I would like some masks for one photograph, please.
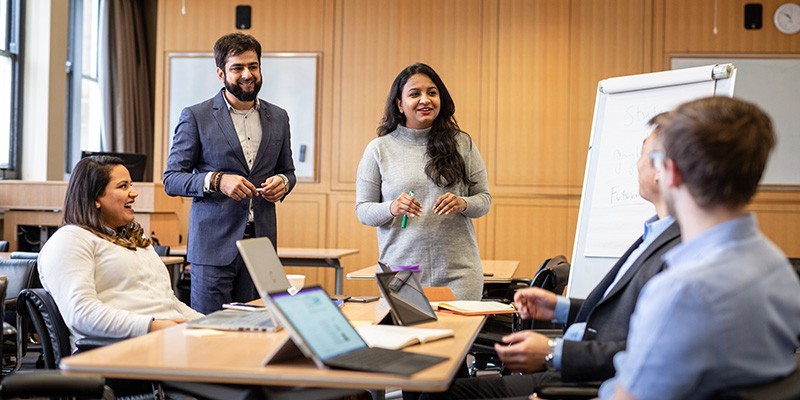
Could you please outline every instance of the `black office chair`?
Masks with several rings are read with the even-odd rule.
[[[484,328],[478,334],[469,352],[474,358],[469,367],[469,376],[475,376],[481,371],[493,370],[503,374],[510,373],[503,366],[494,348],[494,344],[501,342],[502,336],[519,330],[534,329],[548,336],[559,336],[563,333],[561,325],[537,321],[535,327],[533,321],[520,319],[517,314],[494,316],[488,319]],[[568,283],[570,264],[562,254],[543,261],[532,280],[514,280],[505,288],[494,286],[488,291],[484,291],[486,295],[498,296],[489,300],[512,302],[516,290],[527,287],[538,287],[560,295]]]
[[[20,292],[17,303],[18,325],[26,327],[18,332],[18,340],[28,334],[27,327],[31,327],[38,335],[42,350],[43,368],[51,370],[57,369],[61,358],[71,355],[71,347],[69,339],[69,331],[51,295],[45,289],[25,289]],[[20,358],[24,353],[24,344],[19,354]]]
[[[8,279],[8,284],[6,293],[3,297],[4,309],[3,318],[3,322],[8,324],[15,328],[17,331],[21,330],[16,317],[17,301],[17,297],[22,290],[34,286],[39,282],[36,267],[36,259],[0,259],[0,275],[5,275]],[[2,344],[4,356],[2,364],[4,373],[12,372],[18,369],[21,365],[20,346],[17,335],[11,336],[4,335]],[[10,357],[14,357],[13,364]]]

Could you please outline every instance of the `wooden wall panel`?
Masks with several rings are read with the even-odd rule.
[[[310,247],[315,248],[326,247],[327,196],[323,194],[304,194],[292,193],[284,202],[276,204],[278,236],[278,245],[282,247]],[[332,292],[334,287],[333,274],[328,282],[328,269],[322,268],[298,267],[286,267],[287,273],[306,275],[306,285],[310,284],[319,283]]]
[[[719,35],[712,35],[714,1],[672,0],[435,0],[425,4],[424,12],[414,3],[385,0],[301,0],[290,2],[275,0],[187,0],[187,15],[180,14],[181,0],[159,1],[156,88],[156,158],[166,143],[164,98],[166,94],[164,54],[171,51],[208,51],[218,37],[233,30],[233,15],[236,4],[253,4],[253,28],[247,32],[261,39],[266,51],[318,51],[322,53],[320,160],[320,182],[300,184],[284,205],[279,206],[281,245],[359,248],[360,254],[343,259],[347,272],[375,264],[378,254],[375,228],[363,226],[357,220],[354,209],[354,184],[357,165],[368,141],[374,137],[391,82],[402,67],[417,61],[429,63],[440,73],[456,101],[458,122],[477,144],[487,165],[494,202],[489,215],[474,221],[483,258],[521,260],[518,276],[529,276],[542,259],[558,254],[571,256],[598,80],[665,69],[671,54],[756,53],[800,54],[800,36],[778,34],[771,21],[775,8],[785,0],[764,0],[764,28],[758,32],[743,29],[743,7],[748,0],[717,0]],[[789,254],[799,256],[800,191],[793,188],[780,192],[760,193],[751,208],[757,212],[763,231]],[[377,294],[371,282],[345,282],[345,291],[349,294]],[[333,284],[333,273],[319,269],[316,278],[330,288]],[[311,278],[312,269],[299,269]]]
[[[571,252],[572,243],[567,241],[569,232],[575,228],[568,226],[570,212],[569,203],[566,199],[550,198],[539,198],[527,199],[495,197],[493,207],[493,211],[488,223],[490,230],[489,234],[494,237],[494,253],[493,258],[506,260],[511,259],[520,261],[520,265],[515,275],[519,277],[532,277],[536,269],[544,259],[561,254],[567,254]]]
[[[567,179],[567,122],[569,71],[565,66],[569,64],[569,26],[570,10],[568,2],[558,2],[517,0],[500,2],[498,31],[496,116],[492,137],[496,142],[489,167],[498,193],[508,192],[553,191],[562,192]]]
[[[670,0],[665,3],[665,62],[664,67],[668,69],[668,55],[672,53],[800,53],[800,42],[797,35],[788,35],[778,32],[773,23],[774,11],[786,0],[767,0],[756,2],[763,5],[763,27],[759,30],[744,30],[744,7],[746,3],[754,3],[749,0],[718,0],[717,34],[713,34],[714,20],[714,1]]]
[[[748,208],[757,215],[759,224],[763,232],[790,257],[800,257],[800,212],[800,197],[796,191],[787,191],[765,190],[757,194],[753,202]]]
[[[237,30],[234,25],[236,5],[251,5],[252,13],[252,29],[241,31],[255,36],[262,45],[262,51],[322,51],[323,47],[324,8],[325,2],[314,0],[294,0],[290,2],[279,0],[186,0],[186,14],[181,13],[182,0],[166,0],[163,15],[165,27],[164,51],[187,51],[210,52],[216,40],[223,35]]]
[[[477,0],[451,0],[426,3],[422,14],[419,8],[408,3],[389,0],[341,0],[340,4],[339,25],[335,51],[338,56],[334,102],[333,153],[338,156],[334,158],[332,189],[353,190],[358,162],[367,143],[376,136],[376,128],[380,120],[391,83],[400,70],[414,62],[423,62],[433,67],[444,81],[456,104],[456,116],[462,129],[470,133],[478,141],[481,77],[481,2]]]
[[[645,39],[649,36],[650,19],[648,1],[644,0],[609,0],[605,1],[585,0],[573,0],[571,9],[569,75],[569,118],[568,163],[569,167],[568,184],[578,188],[582,187],[598,82],[605,78],[648,72],[649,60],[648,44]]]
[[[354,255],[348,256],[343,264],[346,273],[351,272],[372,265],[376,265],[378,258],[377,233],[376,228],[363,225],[358,221],[355,212],[355,193],[342,193],[329,196],[329,206],[331,218],[329,229],[331,239],[329,246],[335,248],[358,248],[360,252]],[[377,295],[379,290],[373,281],[354,281],[344,280],[344,293],[350,295]]]

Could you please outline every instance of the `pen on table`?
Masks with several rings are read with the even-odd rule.
[[[406,228],[407,224],[408,217],[407,214],[404,214],[401,223],[401,228]],[[414,196],[414,192],[413,189],[409,189],[408,194],[412,196],[412,197]]]

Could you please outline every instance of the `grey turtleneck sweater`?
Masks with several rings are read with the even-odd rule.
[[[460,132],[457,137],[458,149],[464,159],[468,176],[477,183],[468,187],[460,182],[448,188],[440,188],[426,175],[424,169],[428,159],[426,148],[430,128],[419,130],[399,126],[393,133],[372,140],[366,148],[359,165],[356,184],[356,212],[361,224],[377,227],[380,260],[391,266],[418,264],[422,271],[420,280],[424,286],[448,286],[459,300],[479,300],[482,292],[483,278],[479,252],[474,228],[471,219],[480,217],[488,213],[491,201],[486,170],[479,151],[466,134]],[[401,216],[391,216],[390,205],[400,194],[413,188],[415,197],[422,205],[423,211],[420,216],[409,218],[406,229],[401,228]],[[432,210],[436,200],[448,191],[466,200],[467,206],[465,212],[446,215],[436,215]]]

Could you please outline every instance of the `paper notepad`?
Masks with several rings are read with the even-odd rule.
[[[356,327],[357,331],[370,347],[377,347],[397,350],[412,345],[420,343],[424,343],[454,336],[454,331],[451,329],[439,329],[417,328],[404,326],[384,325],[367,325]]]
[[[466,315],[482,315],[499,314],[516,313],[517,311],[512,305],[494,301],[463,301],[447,301],[437,303],[437,308],[441,310],[447,310],[456,313]]]

